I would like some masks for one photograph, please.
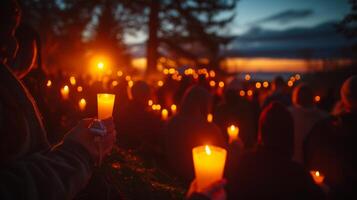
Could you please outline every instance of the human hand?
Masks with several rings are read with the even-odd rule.
[[[224,178],[220,180],[213,183],[207,187],[200,190],[199,188],[198,190],[197,182],[196,180],[192,181],[188,192],[186,196],[187,196],[188,200],[190,196],[194,193],[198,193],[203,195],[207,197],[212,200],[225,200],[226,198],[226,193],[224,189],[225,186],[227,182]]]
[[[102,156],[110,153],[116,139],[116,133],[114,123],[112,118],[107,119],[102,121],[106,128],[106,134],[103,136],[97,136],[94,132],[90,130],[90,126],[94,120],[93,118],[88,118],[82,120],[71,130],[65,135],[65,140],[72,140],[80,144],[87,150],[94,160],[101,159]],[[99,144],[101,149],[97,148]]]

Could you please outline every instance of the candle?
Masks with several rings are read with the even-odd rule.
[[[98,119],[104,119],[108,118],[112,116],[112,113],[114,105],[115,95],[113,94],[99,93],[101,94],[97,94],[98,115]]]
[[[219,87],[222,88],[224,87],[224,82],[222,81],[221,80],[218,84]]]
[[[261,83],[260,82],[256,82],[256,84],[255,85],[257,89],[260,89],[261,87]]]
[[[310,171],[310,173],[312,176],[316,184],[322,184],[324,180],[324,176],[318,171]]]
[[[78,92],[82,92],[83,91],[83,87],[82,86],[78,86],[77,89]]]
[[[46,84],[47,87],[51,87],[52,83],[51,79],[50,81],[49,79]]]
[[[193,160],[195,173],[197,184],[198,189],[200,190],[208,186],[214,182],[219,180],[222,178],[225,164],[227,151],[224,149],[219,147],[206,145],[204,146],[200,146],[193,148],[192,152],[193,154]]]
[[[162,120],[167,120],[168,118],[168,110],[166,109],[162,109],[161,114]]]
[[[270,87],[269,86],[269,82],[265,81],[263,83],[263,87],[266,88]]]
[[[153,100],[149,99],[151,100],[148,100],[148,105],[151,106],[153,105]]]
[[[236,140],[238,139],[239,129],[239,128],[234,125],[230,125],[227,129],[227,131],[229,138],[229,143],[231,143]]]
[[[82,111],[84,111],[86,107],[86,101],[83,97],[82,99],[80,99],[79,103],[78,101],[79,109]]]
[[[177,110],[177,106],[174,104],[172,104],[170,108],[171,108],[171,111],[173,115],[176,114]]]
[[[322,98],[318,95],[317,94],[314,98],[314,101],[317,103],[319,103],[321,99]]]
[[[66,84],[62,89],[61,87],[60,93],[61,91],[62,98],[66,100],[67,98],[68,100],[69,92],[69,88]]]
[[[207,121],[211,123],[213,120],[213,116],[210,112],[207,116]]]
[[[70,80],[71,85],[76,85],[76,78],[73,76],[71,76],[69,80]]]

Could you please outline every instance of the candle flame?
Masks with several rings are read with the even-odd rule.
[[[261,83],[260,82],[256,82],[256,84],[255,85],[257,89],[260,89],[261,87]]]
[[[153,105],[153,100],[148,100],[148,105],[151,106]]]
[[[211,151],[208,145],[205,145],[205,151],[207,155],[211,155]]]
[[[78,92],[82,92],[83,91],[83,87],[82,86],[78,86],[77,89]]]
[[[101,69],[101,71],[104,67],[104,63],[102,62],[98,62],[97,65],[98,69]]]
[[[70,80],[71,85],[76,85],[76,78],[73,76],[71,76],[69,80]]]
[[[52,83],[52,81],[50,80],[48,80],[46,85],[47,87],[51,87]]]
[[[320,175],[319,171],[316,171],[315,174],[318,178]]]
[[[213,120],[213,116],[210,112],[207,116],[207,120],[208,122],[212,122]]]
[[[218,85],[219,87],[223,88],[224,86],[224,82],[222,81],[220,81]]]

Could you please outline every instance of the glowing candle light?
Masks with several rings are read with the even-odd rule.
[[[255,85],[257,89],[260,89],[261,87],[261,83],[260,82],[256,82],[256,84]]]
[[[236,140],[238,139],[239,129],[238,127],[234,125],[230,125],[227,129],[227,131],[229,138],[229,143],[231,143]]]
[[[248,90],[247,93],[248,96],[252,96],[253,95],[253,91],[252,90]]]
[[[193,160],[195,173],[198,189],[200,190],[221,179],[223,175],[226,158],[227,151],[224,149],[219,147],[206,145],[204,146],[200,146],[193,148],[192,152],[193,154]]]
[[[207,116],[207,121],[211,123],[213,120],[213,116],[210,112]]]
[[[214,70],[210,70],[209,72],[209,76],[213,78],[217,75],[216,74]]]
[[[97,68],[101,70],[105,69],[104,68],[104,63],[102,62],[98,62],[97,64]]]
[[[134,83],[131,79],[129,82],[128,80],[128,87],[131,88],[133,87]]]
[[[269,86],[269,82],[265,81],[263,83],[263,87],[266,88],[270,87]]]
[[[130,81],[131,80],[131,76],[127,75],[125,78],[126,81]]]
[[[245,91],[244,90],[240,90],[239,94],[242,98],[243,97],[245,96]]]
[[[62,89],[61,87],[60,93],[61,91],[62,98],[65,100],[67,100],[69,96],[69,88],[66,84]]]
[[[82,111],[84,111],[86,107],[86,100],[83,98],[82,97],[78,103],[79,107],[79,109]]]
[[[221,80],[218,84],[219,87],[222,88],[224,87],[224,82],[222,81]]]
[[[168,118],[168,110],[167,109],[163,109],[162,108],[161,115],[162,120],[167,120]]]
[[[114,80],[113,82],[112,80],[112,86],[115,87],[118,85],[118,81]]]
[[[300,80],[301,78],[300,74],[296,74],[295,77],[296,80]]]
[[[78,92],[82,92],[83,91],[83,87],[82,86],[78,86],[77,89]]]
[[[161,87],[164,85],[164,82],[160,80],[160,81],[157,82],[157,84],[160,88]]]
[[[169,69],[165,68],[163,71],[163,72],[165,75],[169,74]]]
[[[123,75],[123,72],[119,70],[118,72],[117,70],[117,76],[120,77]]]
[[[52,85],[52,81],[50,80],[48,80],[46,84],[47,87],[51,87]]]
[[[245,80],[248,81],[251,79],[251,76],[248,74],[245,75]]]
[[[209,83],[209,84],[211,87],[215,87],[216,83],[214,80],[211,80]]]
[[[173,115],[176,114],[177,110],[177,106],[174,104],[172,104],[170,108],[171,108],[171,111]]]
[[[112,116],[112,113],[114,105],[115,95],[113,94],[99,93],[101,94],[97,94],[97,98],[98,114],[98,119],[104,119],[108,118]]]
[[[76,78],[73,76],[71,76],[69,80],[70,80],[70,84],[72,85],[76,85]]]
[[[324,176],[318,171],[310,171],[310,173],[312,176],[316,184],[322,184],[324,180]]]
[[[314,100],[317,104],[318,103],[321,101],[321,97],[318,95],[317,94],[314,98]]]
[[[152,106],[153,104],[153,100],[149,99],[151,100],[148,100],[148,106]]]
[[[287,84],[288,84],[289,87],[292,87],[294,83],[293,81],[289,80]]]

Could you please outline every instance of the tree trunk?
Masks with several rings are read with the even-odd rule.
[[[157,68],[156,69],[157,64],[158,54],[158,36],[157,34],[159,26],[158,16],[159,14],[159,8],[160,4],[159,1],[155,0],[151,0],[150,3],[150,11],[148,29],[149,27],[149,35],[147,43],[147,52],[146,50],[147,56],[147,69],[146,73],[148,74],[156,72]]]

